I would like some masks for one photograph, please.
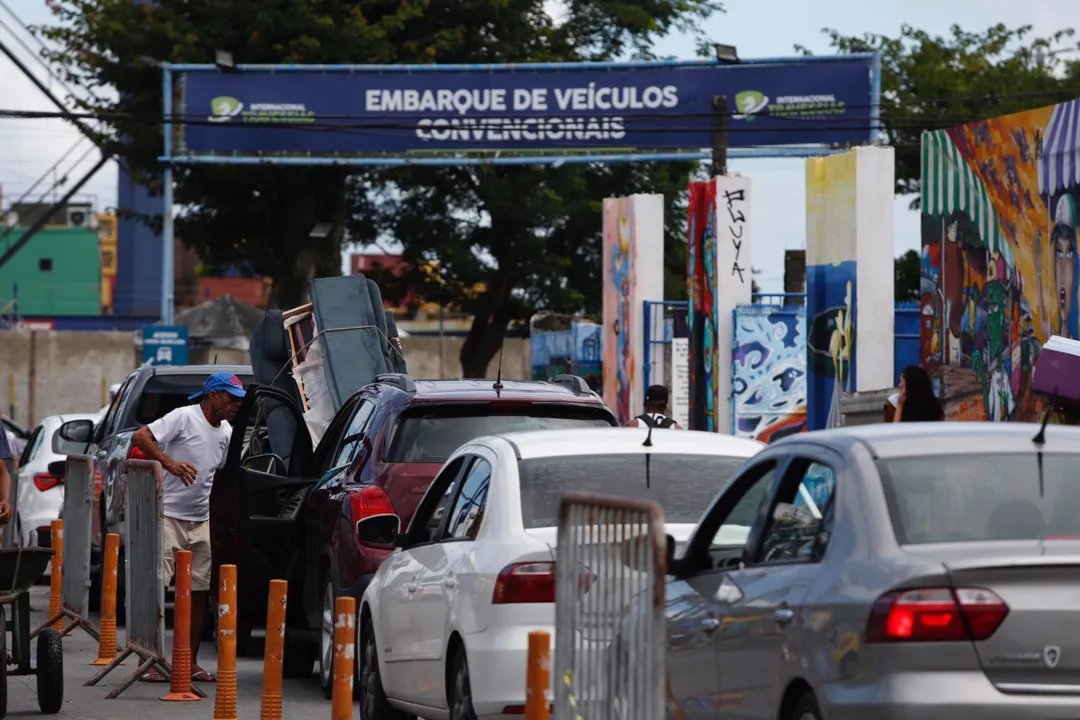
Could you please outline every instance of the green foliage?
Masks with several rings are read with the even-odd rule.
[[[920,179],[920,139],[922,131],[938,129],[1049,105],[1076,97],[1080,92],[1080,75],[1077,62],[1068,62],[1052,51],[1074,48],[1071,28],[1045,38],[1032,37],[1031,25],[1011,29],[999,23],[982,31],[970,32],[954,25],[947,36],[933,35],[905,24],[896,38],[875,34],[845,36],[835,30],[825,29],[833,48],[842,53],[878,50],[882,55],[882,98],[881,117],[891,145],[896,148],[896,189],[899,194],[918,194]]]
[[[896,302],[906,302],[917,301],[920,296],[921,268],[921,261],[919,252],[915,250],[910,250],[894,260],[894,298]]]

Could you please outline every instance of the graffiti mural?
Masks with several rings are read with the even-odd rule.
[[[1080,339],[1080,257],[1077,253],[1077,203],[1080,193],[1076,129],[1080,122],[1080,100],[923,134],[922,257],[920,356],[942,394],[948,418],[999,421],[1031,421],[1040,418],[1044,403],[1030,388],[1040,346],[1053,334]]]
[[[716,303],[715,292],[717,279],[716,268],[716,187],[714,182],[691,182],[689,188],[689,207],[687,273],[687,287],[690,306],[688,317],[690,344],[690,415],[692,428],[713,431],[717,430],[716,401],[719,358],[716,353]]]
[[[545,313],[534,316],[530,321],[530,344],[532,380],[547,380],[561,374],[576,374],[589,381],[598,380],[602,370],[601,339],[602,328],[599,323],[583,317]]]
[[[604,293],[603,303],[604,317],[604,367],[609,369],[604,378],[604,398],[622,424],[632,417],[632,389],[637,377],[638,370],[633,351],[633,335],[641,331],[632,322],[634,305],[639,302],[637,294],[636,250],[634,232],[634,204],[630,197],[605,200],[603,233]]]
[[[733,376],[733,426],[736,435],[755,438],[767,442],[806,430],[806,309],[800,306],[784,307],[765,305],[739,306],[736,311],[732,358]]]

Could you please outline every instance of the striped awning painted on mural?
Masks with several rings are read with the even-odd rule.
[[[982,239],[990,250],[999,252],[1011,265],[1013,259],[1012,250],[1001,231],[999,220],[988,193],[980,178],[970,166],[945,130],[923,132],[922,138],[922,176],[921,191],[922,213],[934,215],[945,215],[959,211],[965,212],[976,226]]]
[[[1053,195],[1064,189],[1080,186],[1080,137],[1080,99],[1056,105],[1049,121],[1043,132],[1041,151],[1038,155],[1038,178],[1040,195]]]

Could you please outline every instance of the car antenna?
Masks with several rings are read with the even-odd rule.
[[[499,348],[499,356],[497,370],[497,378],[493,386],[493,389],[498,397],[503,389],[503,385],[501,377],[502,371],[503,350],[505,346],[505,337]]]
[[[1037,461],[1040,490],[1040,497],[1044,497],[1044,479],[1043,456],[1043,448],[1045,444],[1045,434],[1047,426],[1051,416],[1052,406],[1048,406],[1045,412],[1039,431],[1032,440],[1037,448]],[[1055,396],[1057,392],[1057,388],[1055,386]]]

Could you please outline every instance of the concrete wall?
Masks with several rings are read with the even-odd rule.
[[[119,332],[52,332],[2,331],[0,335],[0,412],[10,415],[19,423],[32,426],[46,416],[68,412],[95,412],[101,407],[109,385],[123,380],[140,363],[141,355],[136,348],[134,334]],[[414,378],[439,378],[439,337],[413,336],[402,340],[410,373]],[[503,378],[508,379],[529,379],[531,372],[528,339],[507,338],[503,363]],[[452,378],[460,376],[459,354],[464,338],[447,336],[443,340],[443,376]],[[190,358],[194,362],[211,362],[215,360],[220,363],[247,362],[246,354],[233,351],[195,350]],[[488,376],[495,378],[498,356],[489,365]]]

